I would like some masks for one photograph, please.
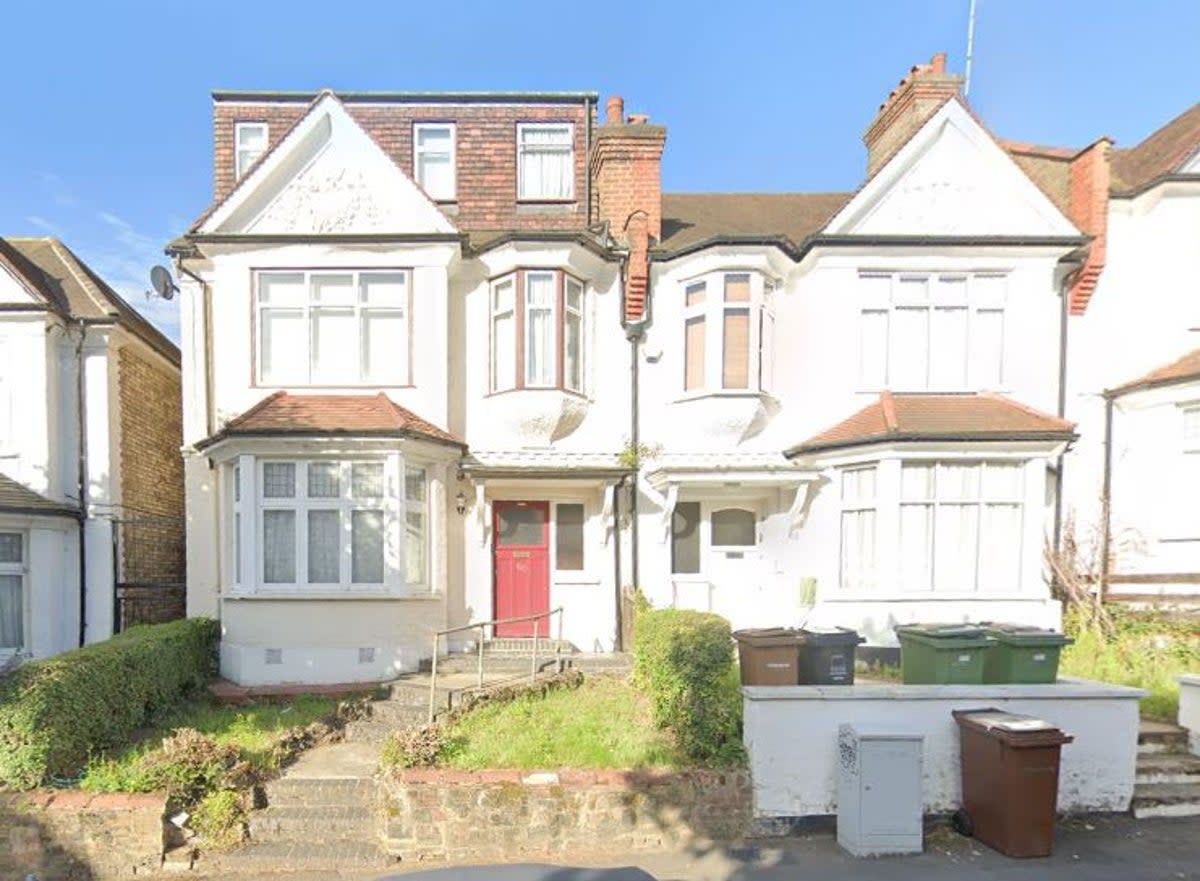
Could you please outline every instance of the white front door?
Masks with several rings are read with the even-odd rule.
[[[761,552],[758,545],[758,514],[747,507],[712,504],[707,506],[706,524],[708,535],[705,565],[712,588],[712,611],[728,619],[735,628],[741,627],[754,620],[754,614],[761,601]]]

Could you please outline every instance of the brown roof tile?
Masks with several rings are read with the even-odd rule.
[[[1132,148],[1112,151],[1112,191],[1117,192],[1126,192],[1138,190],[1160,177],[1173,173],[1200,148],[1200,101]]]
[[[843,421],[788,450],[786,455],[791,456],[819,451],[893,441],[1067,439],[1074,437],[1074,424],[1001,396],[988,394],[894,394],[885,390],[877,400]]]
[[[1143,376],[1110,390],[1107,394],[1114,397],[1123,394],[1144,389],[1184,382],[1200,378],[1200,348],[1174,361],[1153,370]]]
[[[796,245],[820,231],[851,198],[852,193],[701,193],[671,194],[663,194],[662,238],[656,250],[675,252],[691,248],[706,242],[742,238],[786,238]]]
[[[298,395],[280,391],[269,396],[242,414],[232,419],[215,435],[197,444],[198,449],[230,436],[323,436],[327,435],[393,437],[415,437],[441,443],[465,447],[464,443],[449,433],[390,400],[386,394],[326,394]]]
[[[51,500],[37,493],[8,476],[0,474],[0,512],[15,513],[57,515],[80,517],[79,509],[69,504]]]

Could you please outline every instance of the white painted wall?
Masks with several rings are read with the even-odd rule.
[[[749,752],[754,791],[754,812],[758,817],[796,817],[836,814],[838,726],[843,725],[924,735],[923,794],[925,812],[949,812],[961,804],[959,732],[951,710],[994,707],[1047,720],[1076,739],[1061,749],[1058,806],[1059,811],[1127,811],[1134,787],[1140,690],[1082,681],[1061,680],[1057,685],[904,686],[886,685],[767,687],[744,687],[744,741]]]
[[[1187,729],[1189,734],[1189,749],[1193,754],[1200,755],[1200,674],[1186,674],[1179,677],[1180,695],[1178,718],[1178,724]]]

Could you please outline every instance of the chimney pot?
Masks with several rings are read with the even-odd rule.
[[[643,113],[639,113],[637,114],[630,114],[628,117],[628,123],[632,125],[645,125],[648,121],[648,115]]]
[[[624,116],[624,105],[623,98],[619,96],[611,96],[606,103],[606,122],[609,124],[621,124]]]
[[[931,62],[932,73],[936,75],[943,75],[945,71],[947,56],[945,52],[939,52],[932,57]]]

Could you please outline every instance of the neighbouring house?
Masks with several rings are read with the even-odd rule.
[[[0,238],[0,660],[13,654],[44,657],[107,638],[124,625],[183,616],[184,557],[179,350],[56,238]]]
[[[562,607],[563,637],[585,652],[620,647],[623,589],[636,584],[657,604],[715,610],[739,626],[809,623],[855,626],[875,644],[893,644],[892,626],[917,619],[1007,619],[1054,627],[1061,617],[1043,573],[1043,550],[1063,519],[1063,454],[1079,439],[1065,386],[1063,341],[1104,260],[1096,224],[1104,179],[1093,150],[1043,154],[997,139],[971,111],[940,55],[902,79],[867,130],[868,177],[855,193],[663,194],[660,179],[667,129],[591,93],[339,93],[219,92],[214,95],[214,204],[172,245],[182,290],[185,467],[188,499],[188,611],[222,619],[222,672],[242,684],[386,679],[430,656],[434,632],[476,621],[537,615]],[[553,627],[546,618],[499,624],[494,637],[523,640]],[[455,649],[475,639],[469,631],[450,637]]]

